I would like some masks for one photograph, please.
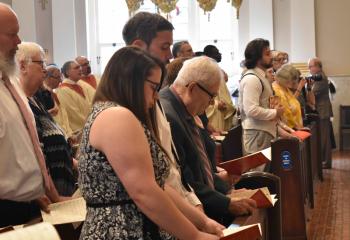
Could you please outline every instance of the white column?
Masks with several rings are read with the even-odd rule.
[[[55,63],[61,66],[67,61],[72,60],[77,56],[76,35],[75,10],[75,6],[74,1],[68,0],[52,0],[52,10],[53,42],[53,47],[54,59]]]

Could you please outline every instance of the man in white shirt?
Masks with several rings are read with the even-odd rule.
[[[1,98],[0,105],[0,179],[0,228],[8,225],[23,224],[39,214],[39,204],[43,209],[47,210],[47,204],[51,201],[55,202],[60,200],[56,190],[53,185],[50,177],[46,178],[47,185],[44,185],[42,171],[46,171],[45,165],[41,168],[37,158],[32,139],[28,131],[27,126],[22,113],[18,104],[14,97],[13,92],[17,93],[18,99],[22,100],[25,108],[32,115],[27,99],[19,87],[15,75],[16,64],[14,59],[17,49],[17,45],[22,42],[18,36],[19,27],[17,17],[10,7],[0,2],[0,94]],[[35,125],[34,117],[31,115],[32,122],[28,122]],[[8,85],[12,86],[12,94]]]
[[[270,147],[272,138],[273,140],[276,136],[277,126],[276,128],[277,120],[283,113],[283,108],[279,107],[275,109],[270,109],[270,105],[269,101],[271,96],[273,96],[273,91],[270,83],[266,76],[266,70],[272,66],[272,58],[268,40],[262,39],[256,39],[249,42],[245,50],[245,66],[247,69],[244,73],[240,82],[239,99],[239,104],[242,122],[243,134],[243,139],[242,137],[244,154],[249,154]],[[261,171],[265,169],[263,168],[255,169]]]

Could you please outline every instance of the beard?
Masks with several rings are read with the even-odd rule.
[[[16,66],[16,64],[14,56],[10,58],[6,58],[3,53],[0,52],[0,71],[4,72],[6,75],[11,76],[15,74],[17,69]]]
[[[272,67],[273,65],[271,60],[269,63],[263,62],[262,65],[265,69],[268,69]]]

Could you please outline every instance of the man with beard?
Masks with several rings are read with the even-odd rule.
[[[18,35],[19,29],[18,19],[14,11],[7,5],[0,3],[0,94],[1,98],[0,105],[0,174],[0,227],[11,225],[23,224],[35,217],[40,215],[39,206],[47,212],[49,202],[57,202],[63,200],[58,194],[50,176],[46,169],[45,159],[40,147],[40,145],[36,131],[34,117],[31,111],[26,97],[20,88],[15,75],[16,64],[15,63],[15,54],[21,41]],[[34,59],[29,59],[31,63],[43,64],[43,61],[34,61]]]
[[[245,50],[245,66],[247,69],[243,75],[240,82],[239,99],[239,104],[241,116],[243,132],[243,138],[242,136],[244,154],[250,154],[261,150],[270,147],[272,139],[276,137],[276,127],[277,119],[283,114],[283,108],[279,106],[275,106],[271,110],[269,102],[271,96],[273,96],[273,91],[270,83],[266,76],[266,70],[272,66],[272,58],[268,40],[258,38],[249,42]],[[264,165],[255,170],[264,170]]]
[[[80,66],[82,71],[82,75],[81,79],[90,85],[95,89],[97,88],[98,82],[96,78],[91,72],[91,68],[89,60],[84,56],[78,56],[75,60]]]

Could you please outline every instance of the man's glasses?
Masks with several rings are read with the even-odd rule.
[[[200,84],[198,83],[195,84],[210,97],[210,101],[212,101],[216,96],[217,95],[210,92],[204,87]]]
[[[31,60],[31,62],[39,65],[43,68],[47,68],[46,67],[45,61],[41,60]]]

